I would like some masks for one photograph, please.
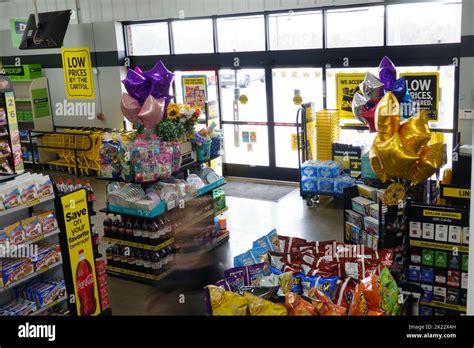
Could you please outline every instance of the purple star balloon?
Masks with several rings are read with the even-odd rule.
[[[158,99],[164,97],[169,96],[170,88],[174,78],[174,74],[167,69],[164,65],[160,59],[153,68],[143,73],[150,86],[150,93],[153,97]]]
[[[385,88],[386,91],[390,91],[397,77],[397,74],[395,66],[391,60],[387,57],[385,56],[381,61],[379,67],[378,72],[379,70],[379,80],[384,84]]]
[[[128,69],[126,78],[122,82],[127,90],[128,94],[134,98],[135,98],[142,106],[149,94],[149,85],[145,77],[134,70]]]

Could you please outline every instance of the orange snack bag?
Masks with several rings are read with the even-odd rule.
[[[288,315],[293,316],[312,316],[316,315],[316,311],[314,306],[310,303],[302,298],[301,296],[291,293],[285,295],[285,306],[288,311]]]

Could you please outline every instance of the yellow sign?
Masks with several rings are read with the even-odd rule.
[[[66,232],[71,271],[74,288],[77,315],[83,316],[98,315],[101,311],[98,291],[98,287],[92,243],[87,198],[85,189],[81,189],[61,197],[61,202],[63,210]]]
[[[292,151],[297,151],[298,149],[297,134],[295,133],[293,134],[291,134],[291,147]],[[302,139],[302,135],[300,135],[300,144],[301,146]]]
[[[298,106],[300,106],[303,102],[303,97],[302,99],[301,95],[295,95],[293,98],[293,103]]]
[[[244,94],[240,96],[239,99],[240,103],[244,105],[248,103],[248,97]]]
[[[461,220],[462,218],[462,214],[460,213],[444,211],[427,210],[423,210],[423,216],[430,217],[438,217],[450,219],[454,219]]]
[[[16,108],[14,96],[13,92],[6,92],[5,95],[6,109],[8,117],[8,124],[11,142],[12,144],[13,161],[14,169],[15,173],[19,174],[24,172],[24,166],[19,132],[17,118]]]
[[[66,93],[68,99],[95,99],[94,86],[90,54],[89,48],[62,48],[62,57],[63,69]]]
[[[354,94],[359,90],[359,86],[364,80],[366,74],[358,73],[340,73],[336,75],[336,97],[337,107],[340,111],[340,118],[349,119],[354,118],[352,110],[352,102]]]
[[[463,198],[465,199],[470,198],[470,189],[461,188],[443,187],[442,197],[446,197],[459,198]]]
[[[194,107],[198,107],[204,110],[207,97],[207,78],[204,74],[203,76],[183,76],[182,79],[183,99],[185,103]]]

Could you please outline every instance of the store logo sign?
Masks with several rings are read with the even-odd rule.
[[[18,338],[46,338],[50,341],[55,341],[55,325],[38,325],[30,324],[27,321],[25,325],[19,325],[18,330]]]
[[[55,104],[55,115],[61,117],[87,117],[88,120],[92,120],[96,118],[95,102],[71,102],[65,99],[64,98],[63,102],[59,102]]]

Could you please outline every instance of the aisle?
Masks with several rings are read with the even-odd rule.
[[[281,235],[300,237],[310,240],[323,240],[334,239],[342,241],[343,233],[342,223],[343,219],[342,202],[322,197],[320,206],[308,208],[296,190],[278,202],[274,202],[232,197],[226,198],[229,209],[226,213],[230,235],[230,240],[213,251],[208,255],[214,266],[201,275],[193,273],[176,280],[170,279],[155,286],[135,282],[111,276],[108,277],[109,299],[114,315],[200,315],[204,313],[204,305],[202,288],[210,282],[219,280],[222,276],[225,269],[232,267],[233,257],[248,250],[254,240],[276,228]],[[85,178],[80,180],[90,180],[95,192],[95,210],[105,206],[105,184],[101,181]],[[91,219],[102,237],[102,224],[106,214],[99,213]],[[106,243],[102,241],[100,247],[101,253],[105,256]],[[52,174],[53,177],[70,177],[75,181],[75,177],[64,175]],[[174,291],[163,294],[164,287],[170,287]]]

